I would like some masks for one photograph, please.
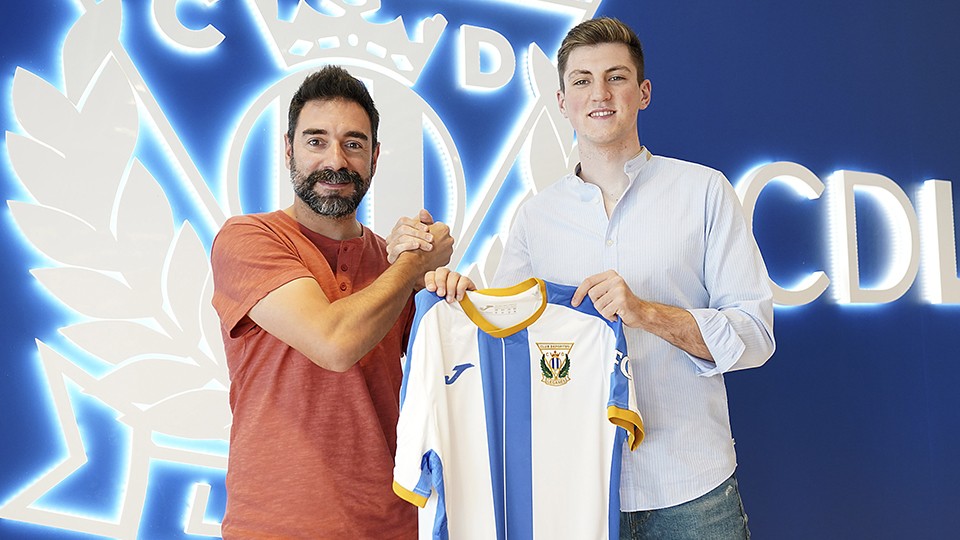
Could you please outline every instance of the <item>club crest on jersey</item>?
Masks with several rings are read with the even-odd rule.
[[[569,354],[573,347],[574,343],[539,343],[535,343],[541,352],[540,364],[542,377],[541,381],[550,386],[561,386],[570,381],[571,358]]]

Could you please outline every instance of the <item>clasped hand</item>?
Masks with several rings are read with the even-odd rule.
[[[404,217],[400,218],[387,238],[387,260],[392,264],[405,252],[418,250],[432,255],[425,260],[423,286],[441,296],[446,296],[450,302],[462,299],[466,290],[474,290],[475,286],[471,280],[444,267],[449,261],[452,254],[453,242],[448,226],[441,222],[435,222],[428,210],[421,210],[416,217]]]

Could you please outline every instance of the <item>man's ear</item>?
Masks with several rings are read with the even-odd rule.
[[[567,114],[565,110],[565,103],[564,94],[563,90],[558,90],[556,96],[557,96],[558,106],[564,118],[568,118]]]
[[[641,97],[641,103],[639,109],[644,110],[648,107],[652,98],[651,89],[652,91],[650,79],[646,79],[640,83]]]
[[[377,163],[380,151],[380,144],[379,141],[373,151],[371,159],[371,170],[370,174],[371,178],[372,178],[376,171]]]
[[[289,138],[289,134],[284,134],[284,142],[285,150],[284,148],[285,161],[285,165],[288,170],[292,169],[291,164],[292,164],[293,152],[292,143]]]

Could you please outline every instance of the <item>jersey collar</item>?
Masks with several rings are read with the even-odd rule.
[[[469,292],[459,303],[464,312],[478,328],[495,338],[503,338],[514,334],[526,328],[532,324],[541,316],[547,305],[546,285],[543,280],[536,278],[530,278],[511,287],[485,289]],[[522,321],[509,327],[502,328],[493,324],[486,319],[470,298],[471,294],[482,296],[502,298],[519,295],[528,291],[534,287],[538,287],[540,301],[539,305],[532,314]]]

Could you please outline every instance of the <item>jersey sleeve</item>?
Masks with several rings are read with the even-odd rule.
[[[628,435],[628,446],[630,450],[635,450],[645,437],[643,422],[638,408],[634,384],[632,384],[629,364],[630,360],[626,353],[627,349],[621,323],[619,319],[611,325],[614,331],[617,343],[615,352],[616,356],[610,375],[610,397],[608,403],[607,411],[610,422],[626,430]]]
[[[397,431],[397,448],[395,461],[393,491],[405,500],[422,508],[426,505],[434,489],[440,490],[442,483],[442,458],[439,448],[439,433],[434,404],[436,390],[433,386],[438,379],[443,381],[442,364],[437,373],[437,364],[428,352],[441,350],[436,314],[431,308],[440,298],[424,289],[416,297],[417,308],[408,348],[401,387],[401,408]]]
[[[594,317],[598,324],[607,326],[606,330],[612,334],[610,354],[614,360],[610,372],[610,393],[607,405],[607,415],[610,422],[622,428],[627,432],[629,447],[632,451],[642,442],[644,435],[643,421],[638,409],[635,387],[632,383],[626,341],[623,331],[622,321],[618,318],[612,322],[603,317],[596,309],[591,298],[586,296],[575,310]],[[555,302],[568,306],[577,287],[547,282],[547,287]]]

